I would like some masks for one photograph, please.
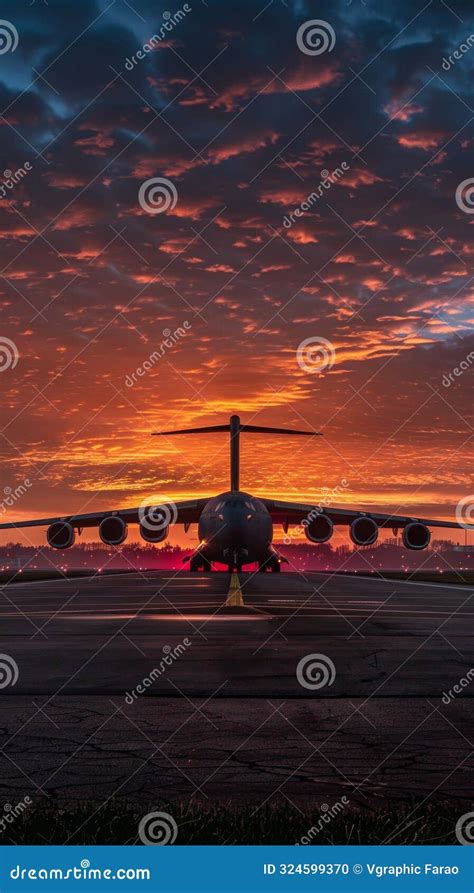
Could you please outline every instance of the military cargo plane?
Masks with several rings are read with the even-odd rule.
[[[331,538],[335,525],[348,525],[351,541],[358,546],[370,546],[376,542],[380,528],[392,528],[395,534],[401,529],[404,547],[419,551],[430,544],[430,527],[465,529],[467,524],[364,511],[335,506],[325,507],[256,497],[240,489],[240,462],[239,449],[241,433],[315,437],[322,435],[318,432],[242,424],[238,415],[232,415],[228,424],[158,432],[154,436],[169,436],[223,432],[230,433],[230,489],[216,496],[161,504],[142,503],[139,507],[0,524],[0,529],[26,528],[37,526],[47,526],[47,541],[52,548],[63,550],[73,545],[76,533],[80,534],[84,528],[97,527],[102,543],[112,546],[120,546],[127,537],[129,524],[138,524],[142,538],[151,544],[165,541],[171,525],[182,523],[187,531],[192,523],[198,523],[199,543],[189,560],[191,571],[209,571],[213,562],[226,565],[231,572],[251,563],[257,563],[260,571],[280,572],[282,560],[272,545],[274,524],[281,524],[285,533],[291,525],[302,525],[307,539],[316,544],[325,543]]]

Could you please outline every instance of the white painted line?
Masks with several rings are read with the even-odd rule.
[[[8,586],[12,586],[16,589],[23,586],[30,587],[41,585],[48,586],[54,583],[71,584],[92,580],[105,580],[120,577],[123,579],[132,577],[139,576],[139,572],[128,572],[112,574],[103,574],[96,572],[89,576],[63,577],[57,577],[48,579],[29,581],[22,581],[20,573],[15,576],[16,583],[6,582],[0,585],[0,590]]]
[[[392,578],[381,578],[375,575],[370,576],[356,575],[348,575],[336,574],[332,579],[342,578],[356,581],[359,580],[368,580],[382,583],[387,586],[396,585],[400,584],[414,586],[424,586],[445,589],[453,589],[465,592],[471,588],[474,595],[474,585],[466,583],[466,584],[457,586],[452,584],[433,583],[425,581],[403,580]]]

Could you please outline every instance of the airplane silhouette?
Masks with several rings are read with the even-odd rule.
[[[232,415],[228,424],[158,432],[152,436],[170,436],[219,432],[230,432],[230,490],[213,497],[158,504],[142,503],[141,507],[0,524],[0,529],[24,528],[36,526],[47,526],[47,541],[51,547],[61,550],[73,546],[76,530],[80,534],[84,528],[98,526],[100,539],[107,545],[119,546],[126,540],[129,524],[139,524],[141,537],[147,542],[156,543],[166,540],[171,525],[182,522],[186,531],[192,523],[198,523],[199,543],[190,560],[190,571],[211,570],[211,562],[227,565],[229,571],[240,571],[244,565],[257,562],[260,571],[279,572],[282,560],[272,545],[274,523],[281,524],[285,533],[290,525],[303,525],[306,536],[312,543],[326,543],[332,536],[334,525],[348,525],[352,542],[359,547],[375,544],[380,528],[392,528],[395,534],[401,529],[404,547],[416,550],[425,549],[430,543],[430,527],[466,529],[467,525],[457,523],[362,511],[340,507],[324,507],[255,497],[240,490],[240,433],[311,437],[322,436],[319,432],[242,424],[238,415]]]

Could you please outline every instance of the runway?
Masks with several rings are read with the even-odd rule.
[[[323,574],[213,574],[191,574],[185,571],[137,573],[3,586],[0,592],[1,633],[0,649],[18,668],[18,681],[2,689],[1,775],[10,800],[34,789],[67,799],[118,796],[172,800],[189,797],[244,800],[256,804],[284,796],[295,802],[319,801],[351,792],[355,802],[413,795],[468,799],[472,769],[473,639],[474,593],[469,587],[414,583]],[[308,664],[316,667],[316,676],[305,675]]]
[[[120,693],[134,687],[164,657],[164,649],[173,649],[186,638],[191,644],[155,681],[146,696],[169,696],[172,681],[188,694],[208,696],[225,681],[226,696],[308,696],[295,675],[299,659],[320,650],[336,664],[336,681],[323,692],[325,697],[373,695],[380,684],[379,696],[440,695],[470,669],[474,596],[469,587],[435,586],[331,575],[267,574],[240,574],[241,608],[227,606],[231,581],[228,574],[193,575],[158,572],[10,585],[1,590],[0,608],[1,626],[0,649],[12,655],[20,669],[17,685],[4,690],[5,694],[52,694],[56,692],[92,694]]]

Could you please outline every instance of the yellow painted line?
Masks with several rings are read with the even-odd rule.
[[[231,576],[229,588],[225,605],[228,607],[244,607],[243,597],[240,585],[239,577],[237,573],[232,573]]]

